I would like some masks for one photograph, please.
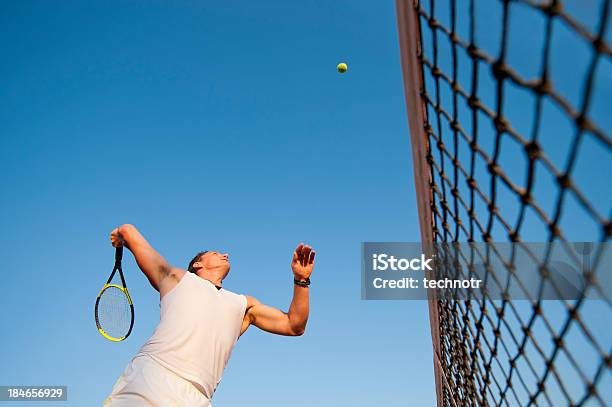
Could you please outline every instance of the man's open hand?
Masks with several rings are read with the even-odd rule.
[[[310,246],[300,243],[297,247],[293,255],[291,266],[293,272],[296,279],[303,280],[310,277],[312,273],[314,265],[315,252]]]

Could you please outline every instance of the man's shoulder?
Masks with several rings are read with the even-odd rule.
[[[247,308],[248,308],[250,302],[249,300],[250,296],[223,289],[223,292],[227,298],[231,299],[233,303],[234,302],[238,304]]]
[[[226,295],[234,297],[248,298],[249,296],[242,294],[223,288],[223,291]]]
[[[251,308],[256,305],[260,304],[259,299],[258,301],[255,297],[248,295],[243,295],[244,298],[245,296],[246,302],[247,310]]]

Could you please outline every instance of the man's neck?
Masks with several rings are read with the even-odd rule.
[[[206,275],[205,273],[200,273],[202,274],[197,274],[199,277],[204,279],[208,281],[214,285],[218,290],[222,289],[222,281],[220,278]]]

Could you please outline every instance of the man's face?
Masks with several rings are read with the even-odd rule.
[[[200,261],[206,269],[213,270],[221,271],[222,278],[225,278],[229,272],[230,268],[229,255],[228,253],[220,253],[216,251],[209,251],[201,257]]]

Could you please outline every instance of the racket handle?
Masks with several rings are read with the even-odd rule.
[[[122,259],[123,251],[123,246],[116,248],[115,258],[115,262],[116,264],[120,264]]]

